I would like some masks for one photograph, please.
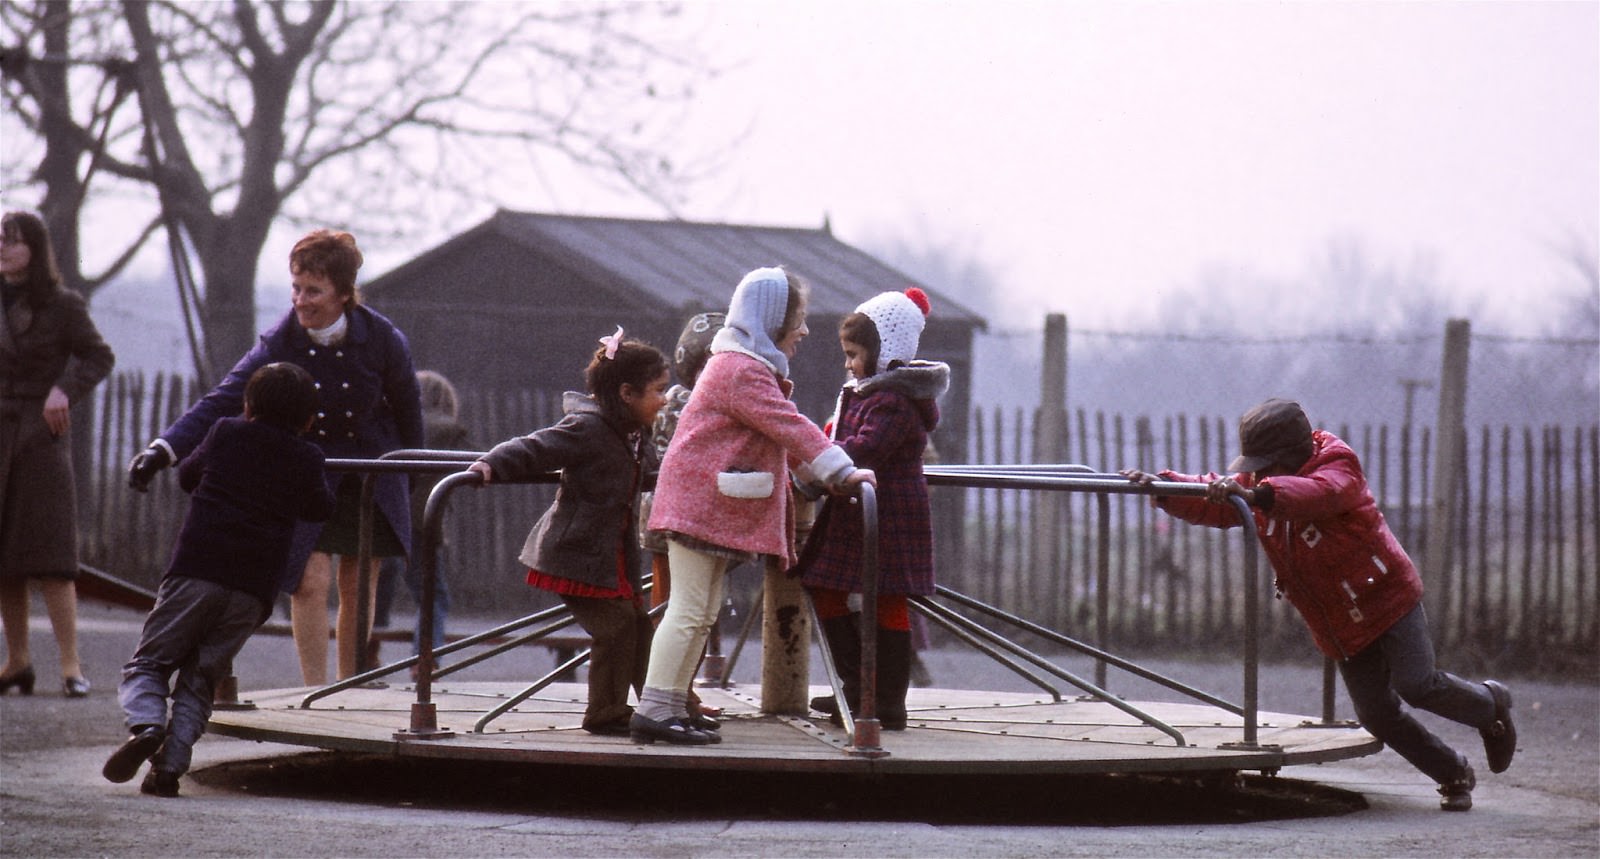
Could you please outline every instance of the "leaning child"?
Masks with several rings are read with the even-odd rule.
[[[268,618],[286,568],[296,520],[323,522],[334,512],[334,496],[327,486],[322,449],[300,437],[312,424],[320,399],[311,375],[296,364],[281,362],[264,365],[250,376],[244,391],[244,416],[218,419],[198,447],[178,465],[179,485],[193,496],[170,563],[132,659],[124,667],[118,695],[130,736],[104,763],[103,776],[116,784],[130,780],[147,759],[153,762],[140,791],[164,797],[177,796],[180,777],[189,769],[193,746],[203,734],[212,711],[214,685],[231,670],[232,660],[255,629]]]

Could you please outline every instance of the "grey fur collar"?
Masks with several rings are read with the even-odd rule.
[[[936,399],[947,391],[950,383],[950,367],[942,362],[915,360],[905,365],[880,373],[863,380],[851,380],[859,394],[866,395],[879,390],[900,392],[912,399]]]

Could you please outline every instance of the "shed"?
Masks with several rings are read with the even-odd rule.
[[[444,372],[468,398],[478,392],[517,389],[551,392],[583,388],[582,373],[599,337],[621,325],[631,334],[670,352],[685,321],[694,313],[725,309],[739,278],[756,267],[781,264],[810,285],[809,337],[790,366],[800,411],[820,422],[830,413],[845,370],[835,334],[839,320],[862,301],[880,292],[918,286],[928,293],[933,307],[918,355],[950,364],[953,385],[941,404],[945,417],[933,443],[951,459],[965,460],[974,334],[986,321],[953,299],[834,237],[830,230],[544,214],[498,210],[491,218],[363,285],[364,300],[394,321],[409,337],[416,366]]]

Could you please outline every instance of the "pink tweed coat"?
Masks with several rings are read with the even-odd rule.
[[[663,460],[648,525],[652,531],[670,531],[729,548],[777,556],[791,566],[796,560],[794,545],[794,513],[787,475],[790,467],[801,467],[825,483],[835,483],[853,471],[851,459],[788,399],[771,367],[749,354],[731,351],[714,354],[700,375]]]

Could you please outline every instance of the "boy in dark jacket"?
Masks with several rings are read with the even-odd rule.
[[[1467,759],[1422,725],[1401,702],[1480,730],[1490,771],[1498,774],[1508,768],[1517,747],[1509,690],[1499,682],[1471,683],[1437,669],[1422,602],[1422,583],[1414,565],[1388,527],[1371,494],[1356,453],[1332,433],[1314,429],[1298,403],[1271,398],[1246,412],[1239,423],[1242,454],[1229,466],[1234,476],[1158,473],[1162,480],[1209,484],[1206,498],[1154,497],[1154,506],[1189,522],[1224,528],[1240,524],[1227,498],[1238,495],[1253,508],[1260,543],[1276,573],[1278,591],[1299,610],[1319,649],[1337,662],[1361,725],[1440,785],[1443,810],[1469,811],[1476,777]],[[1158,477],[1128,468],[1121,473],[1138,483],[1150,484]]]
[[[243,417],[217,420],[203,441],[178,467],[180,486],[192,494],[190,508],[136,651],[124,668],[118,694],[131,737],[108,758],[102,775],[117,784],[131,779],[145,760],[154,759],[140,791],[161,796],[177,796],[179,777],[189,768],[193,745],[203,733],[212,710],[214,686],[253,631],[267,618],[287,565],[291,538],[297,520],[325,521],[335,506],[324,475],[324,455],[318,447],[298,437],[310,427],[318,407],[318,394],[310,374],[295,364],[280,361],[260,367],[247,382]]]

